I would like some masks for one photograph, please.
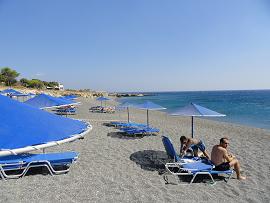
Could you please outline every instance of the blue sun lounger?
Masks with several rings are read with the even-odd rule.
[[[125,124],[126,122],[115,121],[111,121],[109,124],[116,127],[119,125]]]
[[[191,159],[195,161],[198,161],[202,159],[198,157],[189,156],[185,156],[182,158],[180,158],[178,154],[177,154],[175,149],[169,137],[165,136],[162,136],[162,141],[165,149],[168,156],[176,162],[180,162],[184,163],[187,159]]]
[[[162,136],[162,141],[167,154],[170,158],[174,159],[175,162],[177,162],[181,160],[177,153],[176,152],[174,147],[170,139],[171,138],[165,137],[167,136]]]
[[[116,127],[121,128],[143,128],[148,126],[145,124],[130,122],[126,123],[121,123],[116,125]]]
[[[129,135],[147,135],[159,133],[160,130],[156,128],[147,127],[143,127],[139,128],[140,127],[136,128],[125,128],[121,129],[123,132]]]
[[[177,154],[170,139],[166,136],[162,136],[162,141],[164,145],[165,149],[167,153],[170,158],[174,159],[175,163],[166,163],[165,166],[166,172],[163,177],[166,182],[168,183],[168,175],[172,175],[175,177],[182,176],[186,175],[193,176],[190,182],[191,184],[194,181],[197,175],[208,175],[211,179],[213,184],[214,183],[215,183],[214,179],[212,175],[217,175],[224,174],[228,176],[225,179],[226,183],[230,178],[234,171],[233,170],[221,171],[216,171],[214,170],[215,166],[212,164],[210,160],[198,158],[199,157],[185,157],[181,159]]]
[[[72,107],[68,108],[61,108],[57,109],[56,113],[62,115],[62,114],[67,115],[72,115],[76,114],[76,108]]]
[[[67,173],[69,171],[70,167],[71,164],[76,161],[78,157],[78,153],[74,152],[64,152],[62,153],[57,153],[35,154],[23,154],[0,157],[0,175],[2,179],[18,178],[23,177],[25,176],[30,168],[45,167],[46,167],[51,175],[55,175]]]
[[[192,162],[193,163],[181,163],[177,162],[173,163],[166,163],[165,166],[166,170],[166,174],[164,174],[164,179],[168,184],[168,179],[167,175],[169,174],[174,176],[175,177],[179,177],[188,175],[193,177],[189,183],[193,183],[197,175],[208,175],[211,179],[211,183],[214,184],[215,182],[213,175],[222,175],[220,174],[226,175],[225,179],[225,182],[228,182],[234,172],[233,170],[219,171],[214,170],[215,166],[211,163],[212,162],[208,160],[204,160]]]

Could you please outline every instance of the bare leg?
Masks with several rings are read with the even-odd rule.
[[[203,151],[204,156],[208,159],[210,159],[210,157],[206,151]]]
[[[198,157],[198,150],[193,150],[195,158],[196,157]]]
[[[229,163],[232,168],[233,166],[236,172],[237,178],[239,180],[244,180],[247,178],[243,176],[241,176],[240,171],[240,164],[238,160],[236,159],[234,159]]]

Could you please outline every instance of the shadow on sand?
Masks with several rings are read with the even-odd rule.
[[[149,150],[145,150],[143,151],[139,151],[134,153],[130,155],[130,160],[132,160],[133,161],[143,169],[149,171],[157,171],[159,175],[169,174],[167,172],[166,174],[165,164],[175,162],[167,156],[166,152],[162,151]],[[192,178],[192,176],[176,176],[169,175],[169,176],[176,181],[169,181],[168,183],[168,179],[164,179],[167,185],[168,184],[176,184],[180,183],[182,184],[186,184],[190,182]],[[212,184],[210,177],[207,175],[198,175],[195,179],[193,183],[201,183]],[[216,182],[217,181],[224,181],[224,177],[220,176],[212,175]]]
[[[111,132],[106,135],[113,138],[125,139],[129,140],[140,139],[144,137],[143,135],[139,135],[135,136],[133,135],[129,135],[123,132]]]
[[[149,150],[145,150],[143,151],[139,151],[134,153],[130,155],[130,160],[134,161],[137,165],[139,165],[142,169],[150,171],[158,171],[160,175],[164,173],[165,171],[165,169],[164,164],[172,161],[167,155],[166,152],[162,151]]]

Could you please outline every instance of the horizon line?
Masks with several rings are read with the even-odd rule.
[[[221,91],[219,92],[226,91],[270,91],[270,89],[226,89],[222,90],[178,90],[180,91],[176,90],[172,90],[158,91],[107,91],[110,93],[171,93],[176,92],[174,93],[179,92],[216,92]]]

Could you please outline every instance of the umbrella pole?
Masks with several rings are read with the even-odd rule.
[[[194,119],[192,115],[191,119],[192,125],[191,129],[192,135],[192,139],[194,136]]]
[[[149,110],[147,108],[147,125],[149,128]]]
[[[128,119],[128,124],[129,122],[129,107],[127,107]]]

